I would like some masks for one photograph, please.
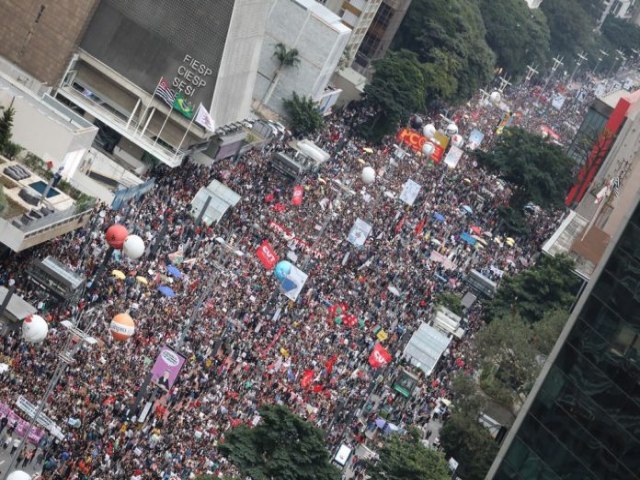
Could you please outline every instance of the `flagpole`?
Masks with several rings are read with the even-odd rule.
[[[155,147],[166,124],[174,108],[174,104],[172,103],[169,111],[163,123],[159,132],[157,133],[156,138],[153,144],[153,147]]]
[[[157,90],[163,78],[162,76],[161,76],[152,93],[149,102],[146,106],[140,118],[141,121],[136,124],[136,127],[134,131],[134,136],[138,131],[140,126],[144,121],[144,119],[150,108],[154,98],[156,90]]]
[[[196,112],[193,112],[192,118],[177,148],[176,153],[174,156],[174,161],[178,155],[181,147],[187,136],[190,131],[190,129],[192,126],[196,117]]]

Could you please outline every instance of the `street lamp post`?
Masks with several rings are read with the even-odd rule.
[[[93,312],[93,309],[80,311],[75,318],[75,322],[64,321],[60,324],[69,330],[69,334],[61,351],[58,356],[59,362],[35,411],[27,429],[18,447],[12,456],[2,480],[7,480],[15,463],[22,451],[39,418],[43,413],[49,397],[58,384],[68,365],[75,362],[73,357],[84,343],[91,345],[97,343],[95,339],[78,328],[85,312]],[[133,259],[139,259],[144,252],[144,244],[138,235],[128,235],[127,230],[121,225],[115,224],[108,228],[105,237],[109,247],[104,258],[93,279],[92,288],[96,288],[101,279],[109,259],[115,249],[123,250],[124,254]],[[71,348],[73,336],[77,336],[81,340]],[[87,329],[92,328],[97,318],[95,315]],[[26,340],[30,338],[25,335]]]
[[[25,446],[39,419],[42,415],[48,399],[51,394],[58,384],[68,365],[74,362],[73,356],[85,342],[93,344],[96,341],[87,335],[79,342],[70,350],[72,339],[74,335],[69,334],[66,340],[62,351],[58,356],[59,362],[40,401],[39,401],[36,409],[29,423],[29,426],[12,457],[5,473],[2,478],[4,480],[8,479],[16,462]],[[82,311],[79,315],[76,323],[80,321],[85,311]]]

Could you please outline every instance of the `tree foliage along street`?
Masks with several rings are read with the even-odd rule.
[[[477,416],[464,414],[455,410],[445,423],[440,433],[440,442],[448,457],[452,457],[460,463],[456,474],[465,480],[483,480],[498,450],[498,446],[486,428],[479,423]]]
[[[475,344],[478,357],[482,362],[482,376],[480,384],[485,393],[512,411],[516,394],[528,392],[539,371],[539,366],[536,360],[538,353],[536,347],[532,342],[533,332],[530,325],[518,316],[497,318],[478,333]]]
[[[593,31],[596,25],[596,19],[592,17],[583,9],[578,0],[544,0],[539,7],[547,19],[550,31],[550,44],[552,53],[571,59],[582,50],[588,50],[594,40]]]
[[[0,152],[3,152],[8,145],[10,145],[11,141],[13,121],[15,112],[13,108],[8,108],[3,110],[2,117],[0,117]]]
[[[526,72],[526,67],[531,64],[544,65],[550,57],[550,31],[544,14],[538,9],[531,10],[523,0],[480,0],[480,6],[487,33],[486,36],[487,42],[497,56],[497,66],[502,68],[510,75],[519,76]]]
[[[367,474],[371,480],[447,480],[451,478],[444,456],[440,453],[423,445],[419,440],[419,435],[408,435],[401,437],[393,434],[379,451],[379,460],[368,463]]]
[[[491,323],[478,333],[475,344],[477,356],[481,361],[480,387],[484,393],[514,413],[521,394],[528,394],[542,366],[541,357],[548,355],[555,344],[569,316],[567,310],[548,310],[540,321],[532,324],[517,316],[507,316],[494,319]]]
[[[513,184],[515,188],[510,204],[514,209],[521,209],[527,202],[532,202],[542,207],[557,207],[562,205],[573,179],[572,169],[575,164],[560,147],[537,135],[520,128],[509,128],[504,130],[491,152],[476,150],[476,156],[481,163],[505,180]]]
[[[485,309],[485,319],[489,322],[493,319],[518,315],[524,320],[531,323],[539,321],[544,317],[547,311],[560,309],[568,311],[575,300],[580,281],[573,272],[574,264],[573,260],[565,255],[557,255],[552,257],[544,255],[539,258],[536,265],[517,274],[503,279],[494,297]]]
[[[459,0],[451,0],[444,2],[437,0],[414,0],[411,5],[394,40],[394,48],[408,49],[418,54],[420,60],[431,73],[436,74],[440,88],[450,82],[456,89],[450,92],[443,91],[441,96],[436,98],[442,100],[465,100],[469,98],[492,78],[495,56],[485,40],[486,32],[480,9],[477,1]],[[428,101],[435,99],[429,96]]]
[[[619,49],[627,55],[633,55],[633,49],[640,47],[640,27],[628,21],[610,16],[605,21],[602,27],[602,33],[613,46],[614,48]]]
[[[424,69],[413,52],[406,51],[390,52],[382,59],[374,62],[375,72],[371,82],[365,86],[365,101],[377,109],[377,114],[370,122],[363,125],[362,132],[364,136],[373,140],[378,140],[387,134],[393,133],[402,119],[417,111],[421,111],[424,107],[426,86]]]
[[[297,134],[308,134],[313,133],[321,128],[324,122],[323,117],[314,101],[310,97],[300,96],[294,91],[290,99],[284,100],[284,107],[290,121],[291,129]]]
[[[329,454],[326,449],[322,431],[294,414],[284,407],[276,405],[268,405],[260,408],[261,421],[256,427],[250,428],[245,425],[238,426],[226,434],[224,443],[219,446],[219,450],[241,471],[244,476],[249,476],[255,480],[337,480],[341,477],[338,469],[331,464]]]

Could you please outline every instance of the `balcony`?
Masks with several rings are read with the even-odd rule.
[[[127,127],[127,118],[104,102],[100,103],[89,97],[84,95],[70,85],[67,85],[57,90],[58,95],[62,96],[108,126],[120,135],[141,148],[160,161],[170,167],[174,168],[180,165],[187,152],[184,150],[177,151],[172,148],[167,148],[159,142],[156,143],[154,139],[145,135],[140,135],[136,127],[143,127],[132,121]]]

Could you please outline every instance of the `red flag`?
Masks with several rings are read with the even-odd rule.
[[[304,193],[304,189],[302,186],[298,185],[296,186],[295,186],[293,190],[292,203],[293,205],[298,206],[302,204]]]
[[[257,248],[256,253],[257,257],[266,269],[269,270],[273,269],[279,260],[273,248],[267,240],[266,240]]]
[[[331,374],[334,366],[337,361],[338,358],[337,355],[333,355],[325,364],[325,367],[329,375]]]
[[[423,231],[426,221],[426,219],[422,219],[416,226],[415,228],[415,232],[417,235],[421,235]]]
[[[321,392],[323,390],[323,386],[321,385],[315,385],[314,387],[313,385],[312,391],[315,393]]]
[[[305,370],[302,376],[301,380],[301,384],[302,388],[306,388],[305,389],[310,387],[314,377],[314,371],[312,370]]]
[[[345,327],[351,328],[355,326],[357,323],[357,318],[355,315],[351,314],[347,314],[342,317]]]
[[[389,353],[380,343],[376,343],[372,351],[368,360],[370,365],[374,368],[379,368],[386,365],[390,362],[392,357]]]
[[[403,216],[398,223],[395,228],[395,234],[399,234],[405,222],[405,216]]]

